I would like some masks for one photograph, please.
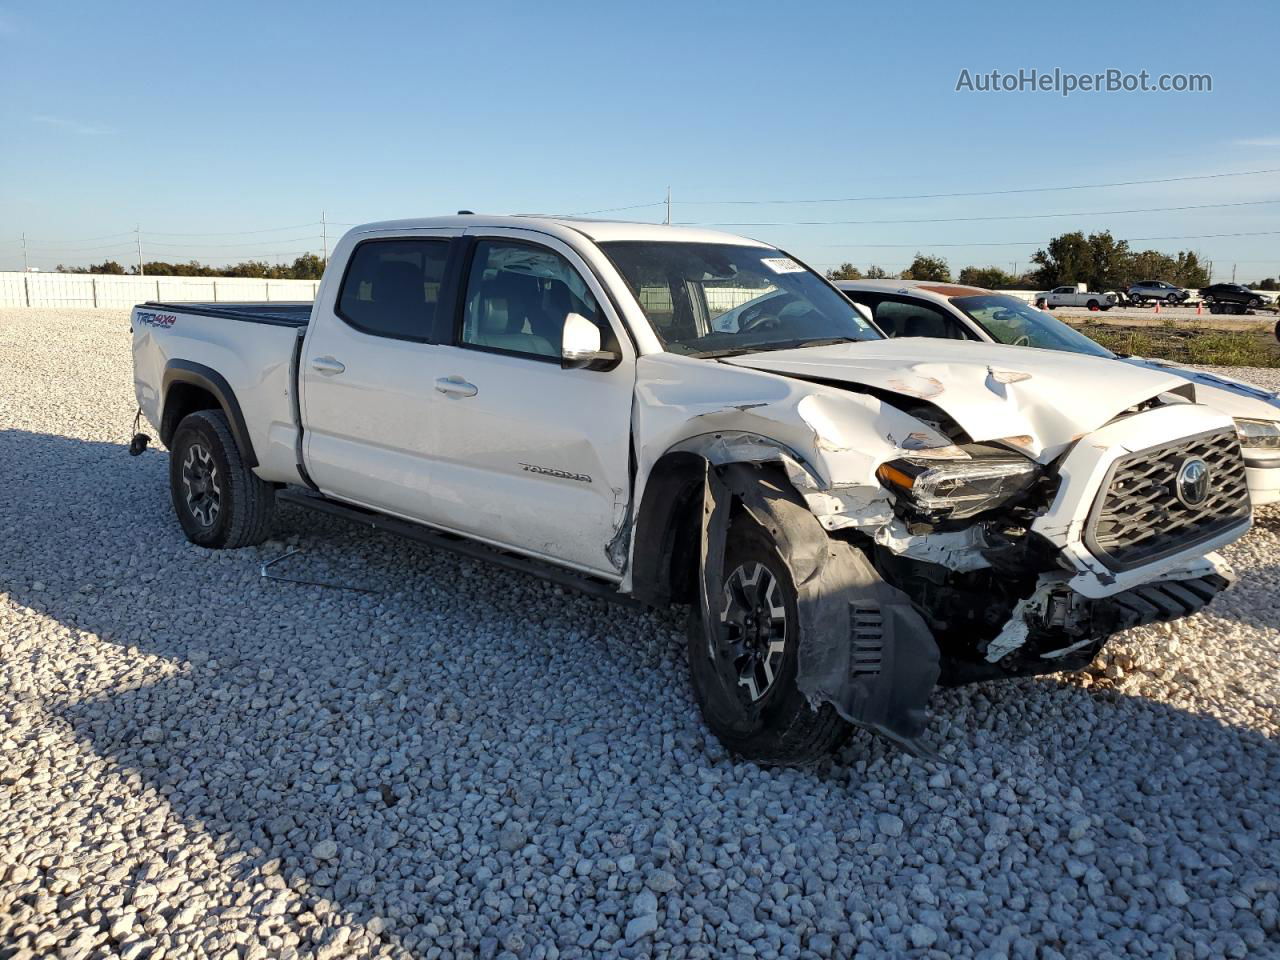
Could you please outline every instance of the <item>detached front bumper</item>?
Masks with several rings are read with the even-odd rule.
[[[955,685],[1001,677],[1028,676],[1082,669],[1090,663],[1110,636],[1120,631],[1157,622],[1177,620],[1195,614],[1235,581],[1235,574],[1222,558],[1213,553],[1167,577],[1101,598],[1088,598],[1071,589],[1065,576],[1043,575],[1034,593],[1017,605],[1004,629],[988,643],[983,662],[952,660],[944,662],[940,684]]]

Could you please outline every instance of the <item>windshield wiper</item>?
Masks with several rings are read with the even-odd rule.
[[[777,342],[768,342],[721,350],[698,352],[690,355],[700,358],[709,359],[718,359],[743,355],[752,353],[831,345],[841,343],[851,343],[862,342],[862,338],[846,337],[835,337],[818,339],[801,339]]]

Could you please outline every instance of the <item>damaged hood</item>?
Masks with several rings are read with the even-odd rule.
[[[921,399],[943,410],[975,441],[1005,440],[1042,462],[1047,462],[1081,435],[1097,429],[1127,409],[1169,391],[1186,392],[1187,379],[1174,374],[1080,354],[983,343],[920,338],[897,338],[756,353],[721,359],[725,363],[805,380],[864,387],[902,397],[908,409]]]

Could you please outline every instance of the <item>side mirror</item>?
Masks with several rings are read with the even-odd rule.
[[[562,332],[561,365],[563,369],[605,369],[620,360],[619,354],[602,349],[600,329],[596,324],[578,313],[568,313],[565,319]]]

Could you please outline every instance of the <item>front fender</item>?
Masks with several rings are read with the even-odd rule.
[[[773,539],[797,589],[797,604],[800,621],[797,685],[813,707],[828,702],[848,721],[868,729],[916,755],[931,753],[918,741],[928,722],[927,704],[940,672],[940,651],[929,629],[903,592],[885,582],[864,554],[846,541],[831,538],[794,490],[758,466],[735,462],[719,469],[708,464],[704,475],[699,588],[703,630],[713,630],[711,598],[719,593],[723,579],[723,560],[732,508],[735,499]]]

